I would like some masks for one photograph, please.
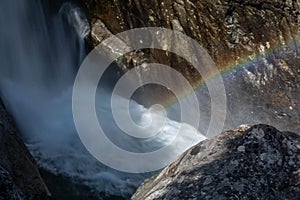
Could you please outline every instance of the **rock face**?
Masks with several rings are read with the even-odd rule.
[[[0,99],[0,192],[0,200],[15,199],[50,199],[50,194],[40,175],[35,163],[35,161],[20,138],[17,136],[17,131],[11,118],[6,111]]]
[[[261,122],[275,125],[282,129],[299,132],[300,128],[299,124],[300,84],[299,68],[300,62],[299,50],[300,20],[300,0],[244,0],[204,0],[200,1],[190,0],[152,0],[107,0],[76,0],[85,8],[90,20],[91,28],[90,41],[95,45],[111,35],[133,28],[157,26],[181,31],[196,40],[206,49],[221,72],[229,77],[225,82],[228,101],[228,116],[233,119],[243,119],[239,120],[227,119],[226,129],[235,127],[242,123],[256,124]],[[135,67],[138,73],[148,68],[138,67],[145,60],[170,66],[179,71],[196,87],[201,80],[201,76],[187,62],[175,55],[152,49],[124,56],[120,66],[122,72]],[[169,91],[162,88],[150,87],[145,86],[146,100],[142,98],[139,102],[147,106],[147,98],[152,96],[163,98],[172,96]],[[186,48],[191,56],[195,53]],[[237,106],[242,112],[236,112]],[[160,102],[150,102],[149,105]]]
[[[290,132],[281,132],[271,126],[263,125],[257,125],[250,127],[245,126],[233,131],[228,131],[210,140],[204,141],[188,150],[174,162],[169,165],[159,174],[145,181],[131,199],[135,200],[182,199],[300,199],[300,135]]]
[[[146,27],[161,27],[168,28],[180,31],[197,40],[209,53],[219,68],[241,61],[245,58],[253,56],[262,53],[262,48],[267,49],[274,50],[273,54],[279,57],[277,46],[291,47],[299,56],[299,42],[297,37],[300,33],[299,22],[299,18],[300,4],[298,0],[289,0],[285,1],[277,0],[248,0],[244,1],[236,0],[214,0],[210,1],[206,0],[201,1],[189,0],[164,0],[160,1],[136,0],[111,0],[107,1],[101,0],[78,0],[86,9],[90,16],[92,27],[99,26],[97,20],[101,20],[108,30],[114,34],[133,28]],[[148,54],[150,59],[169,65],[179,70],[185,68],[184,74],[191,80],[199,78],[195,74],[193,70],[189,69],[187,64],[175,56],[149,51]],[[96,28],[93,28],[91,35],[95,46],[100,42],[98,35],[102,38],[107,35],[106,28],[103,29],[103,33]]]
[[[227,59],[230,59],[244,56],[248,51],[250,56],[253,52],[259,52],[260,44],[270,43],[270,46],[277,45],[281,42],[294,41],[294,46],[299,45],[297,39],[293,37],[299,34],[298,20],[299,10],[299,0],[293,0],[284,1],[274,0],[269,0],[265,1],[259,0],[248,0],[244,1],[236,0],[191,1],[187,0],[178,0],[174,1],[168,0],[157,1],[137,0],[126,0],[128,1],[114,0],[107,1],[99,0],[80,0],[90,14],[91,18],[97,18],[103,21],[103,22],[111,32],[115,34],[119,32],[138,27],[161,27],[170,28],[184,32],[200,42],[212,55],[220,64],[225,63]],[[220,57],[221,52],[224,57]]]

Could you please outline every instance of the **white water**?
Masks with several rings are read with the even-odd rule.
[[[0,39],[1,43],[0,54],[0,87],[1,97],[14,117],[31,151],[38,160],[39,166],[53,173],[69,177],[75,182],[87,185],[92,188],[95,193],[103,192],[107,195],[117,195],[129,198],[133,191],[148,175],[140,174],[129,174],[116,171],[105,166],[93,158],[84,148],[77,135],[72,117],[71,100],[72,86],[77,69],[85,54],[84,38],[88,33],[88,23],[81,11],[75,6],[69,3],[63,4],[57,13],[46,12],[40,1],[20,0],[5,0],[0,3],[1,26]],[[158,138],[154,141],[150,141],[142,144],[135,141],[126,136],[120,137],[120,131],[113,122],[109,107],[109,96],[104,90],[100,90],[97,99],[97,111],[102,121],[112,140],[123,148],[138,152],[146,151],[163,146],[171,141],[181,125],[185,126],[186,133],[197,132],[193,127],[168,119]],[[158,113],[154,113],[132,101],[131,106],[131,113],[138,123],[144,124],[153,117],[160,117]],[[204,139],[200,135],[199,140]],[[121,96],[119,101],[123,101]]]

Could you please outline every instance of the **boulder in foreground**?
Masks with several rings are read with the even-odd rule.
[[[141,187],[136,192],[132,198],[134,200],[141,200],[176,199],[180,200],[185,199],[300,199],[300,135],[289,132],[281,132],[271,126],[265,125],[256,125],[251,127],[245,126],[233,131],[227,131],[212,139],[204,141],[188,150],[174,162],[169,165],[159,174],[145,181]]]

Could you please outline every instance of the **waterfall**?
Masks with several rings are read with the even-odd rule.
[[[136,188],[149,174],[132,174],[120,172],[103,165],[89,154],[80,141],[75,128],[72,115],[72,86],[79,66],[86,55],[84,39],[89,34],[89,25],[83,12],[76,5],[67,2],[52,10],[45,6],[46,1],[16,0],[3,0],[0,4],[1,25],[0,38],[1,43],[0,54],[0,94],[6,106],[13,116],[29,149],[38,161],[39,167],[53,174],[65,176],[75,183],[88,186],[93,193],[104,196],[121,196],[127,198],[133,193]],[[106,90],[98,90],[102,94],[97,95],[97,112],[100,117],[114,142],[124,148],[135,151],[146,151],[162,146],[170,141],[176,131],[180,128],[181,124],[175,121],[168,119],[160,137],[154,142],[149,142],[142,145],[126,136],[120,136],[120,131],[113,121],[112,114],[105,114],[110,111],[109,107],[110,103]],[[159,117],[157,114],[132,101],[131,110],[133,117],[142,124],[147,122],[151,117]],[[186,125],[186,132],[198,132],[192,127]],[[121,96],[119,101],[123,101]]]
[[[60,96],[65,96],[70,87],[73,82],[76,72],[85,53],[84,46],[84,38],[88,33],[89,28],[87,21],[79,9],[70,3],[64,3],[56,13],[50,13],[48,8],[47,13],[40,1],[17,1],[1,1],[1,10],[3,25],[8,24],[1,31],[0,40],[3,45],[1,49],[1,71],[0,78],[1,96],[8,108],[13,114],[21,130],[29,140],[44,140],[45,135],[41,134],[36,134],[40,122],[51,127],[49,119],[56,118],[54,110],[59,107],[58,105]],[[57,123],[63,123],[56,119]],[[56,114],[59,114],[59,108]]]

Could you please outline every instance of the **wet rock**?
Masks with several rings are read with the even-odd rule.
[[[242,123],[256,124],[261,122],[274,125],[286,130],[300,132],[299,120],[300,88],[299,67],[300,63],[299,48],[300,20],[299,16],[300,10],[300,0],[287,1],[275,0],[247,0],[243,1],[235,0],[194,1],[190,0],[165,0],[159,1],[137,0],[124,1],[118,0],[105,1],[101,0],[76,0],[86,9],[94,31],[98,25],[93,23],[99,19],[112,34],[135,28],[144,27],[160,27],[169,28],[183,32],[197,41],[206,49],[221,72],[231,80],[225,80],[228,100],[228,116],[236,120],[228,119],[224,127],[230,129]],[[161,63],[176,69],[190,81],[192,86],[197,87],[202,78],[189,63],[174,54],[156,50],[143,50],[143,59],[135,60],[146,60],[150,63]],[[162,102],[147,102],[148,98],[154,96],[163,99],[174,97],[167,89],[144,86],[145,98],[138,99],[140,104],[149,105]],[[139,74],[141,62],[131,62],[131,57],[140,57],[132,53],[128,57],[118,64],[124,73],[135,66]],[[92,35],[94,46],[101,42],[95,31]],[[180,47],[192,56],[196,53],[187,47]],[[235,112],[238,108],[242,112]],[[174,46],[179,39],[174,41]]]
[[[33,158],[22,141],[17,134],[17,130],[11,118],[5,109],[0,99],[0,168],[0,200],[15,199],[51,199],[49,191],[44,183],[36,166],[35,160]]]
[[[12,199],[17,200],[22,200],[23,198],[23,194],[19,188],[16,185],[12,179],[9,173],[4,168],[0,167],[0,189],[1,193],[0,198],[2,200]]]
[[[124,1],[120,0],[108,1],[96,0],[92,1],[88,0],[79,0],[86,10],[92,20],[99,19],[104,23],[108,30],[114,34],[134,28],[145,27],[159,27],[170,28],[181,31],[198,41],[209,53],[220,69],[221,68],[233,64],[244,58],[266,53],[271,49],[277,48],[279,46],[291,46],[291,50],[298,54],[298,50],[299,46],[297,38],[300,32],[299,25],[299,0],[291,1],[270,0],[264,1],[254,0],[238,1],[240,0],[198,1],[183,0],[177,1],[166,0],[160,1],[136,0]],[[183,65],[178,58],[170,57],[162,57],[152,52],[152,59],[158,61],[170,63],[172,67],[180,69],[177,65],[179,64]],[[185,74],[190,80],[200,78],[192,76],[192,71],[186,71]],[[96,39],[96,34],[91,36]],[[184,66],[188,66],[186,62]]]
[[[159,174],[145,181],[132,198],[133,200],[146,199],[144,200],[161,199],[300,199],[300,135],[289,132],[281,132],[271,126],[265,125],[255,125],[246,130],[239,129],[231,131],[227,131],[212,139],[204,141],[193,147],[184,153],[175,161],[168,166]],[[202,149],[195,155],[195,149]]]

